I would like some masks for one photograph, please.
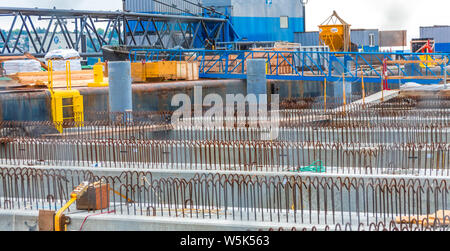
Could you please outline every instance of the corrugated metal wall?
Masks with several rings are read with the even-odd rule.
[[[303,18],[303,4],[298,0],[231,0],[232,6],[233,6],[232,15],[234,17],[274,17],[287,16],[291,18]]]
[[[421,38],[432,38],[434,39],[436,43],[435,48],[436,52],[441,53],[450,53],[450,26],[433,26],[431,27],[421,27],[420,30],[420,34]]]
[[[194,14],[199,14],[203,12],[201,8],[186,2],[182,0],[161,0],[158,2],[162,2],[170,6],[163,5],[163,4],[156,2],[152,0],[126,0],[126,8],[128,11],[135,12],[159,13],[170,14],[183,14],[186,12],[175,9],[170,5],[182,10],[187,10]],[[190,2],[196,2],[195,0]]]
[[[319,46],[320,44],[319,36],[319,32],[305,32],[303,33],[295,33],[294,37],[294,41],[295,43],[299,43],[303,46]]]
[[[303,32],[305,23],[304,16],[304,6],[300,0],[220,0],[216,1],[206,0],[189,0],[192,2],[200,2],[206,6],[216,6],[218,11],[223,12],[227,12],[231,17],[231,22],[235,30],[242,39],[246,39],[250,41],[283,41],[294,42],[294,32]],[[165,6],[152,0],[126,0],[126,8],[133,12],[169,13],[170,14],[182,14],[184,13],[169,6]],[[180,9],[188,9],[190,12],[198,14],[203,12],[201,8],[181,0],[159,0],[168,5],[173,5]]]
[[[450,26],[435,26],[431,27],[421,27],[420,30],[420,34],[421,38],[434,38],[435,42],[438,43],[450,43]]]
[[[373,34],[374,38],[374,42],[373,46],[378,46],[379,44],[379,33],[378,29],[363,29],[359,30],[351,30],[351,42],[359,46],[363,46],[366,47],[371,45],[370,42],[370,34]]]
[[[283,41],[294,42],[294,32],[303,32],[305,22],[303,13],[304,9],[301,1],[293,0],[230,0],[231,9],[227,12],[231,15],[231,21],[238,34],[244,39],[251,41]],[[225,1],[219,1],[223,5],[228,3]]]

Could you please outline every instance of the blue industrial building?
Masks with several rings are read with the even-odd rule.
[[[352,29],[351,32],[351,39],[352,43],[356,44],[361,51],[366,52],[378,52],[379,50],[379,30],[377,29]]]
[[[420,37],[423,38],[430,38],[435,40],[435,51],[438,53],[450,53],[450,26],[432,26],[428,27],[420,27]]]
[[[305,10],[301,0],[202,0],[201,3],[204,7],[212,8],[228,17],[233,30],[239,35],[238,41],[281,41],[294,42],[294,33],[305,32]],[[135,12],[157,13],[170,14],[183,14],[178,10],[188,10],[192,13],[205,15],[208,11],[203,10],[197,6],[188,3],[182,0],[165,0],[165,6],[151,0],[126,0],[126,7],[128,11]],[[192,3],[197,1],[188,1]]]
[[[294,42],[294,33],[305,31],[305,10],[301,0],[203,0],[203,5],[213,7],[220,11],[229,15],[232,24],[236,31],[240,35],[241,40],[256,41],[281,41]]]

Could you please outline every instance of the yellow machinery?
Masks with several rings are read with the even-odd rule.
[[[134,201],[123,195],[120,192],[116,191],[109,186],[109,184],[99,181],[94,183],[84,182],[79,185],[70,195],[70,200],[59,210],[54,214],[53,223],[53,231],[67,231],[67,226],[70,222],[70,219],[64,216],[63,213],[71,207],[76,202],[76,210],[83,210],[92,211],[107,209],[109,206],[109,192],[113,192],[128,201],[128,203],[135,203]]]
[[[77,199],[85,193],[89,187],[89,182],[85,182],[80,185],[71,193],[69,202],[64,205],[58,212],[56,212],[54,220],[54,230],[57,231],[67,231],[67,222],[64,221],[63,213],[74,203],[78,200]]]
[[[151,62],[146,64],[146,68],[145,70],[147,78],[156,78],[175,79],[177,76],[177,66],[178,62],[176,61],[160,61],[156,62]]]
[[[131,63],[131,73],[133,81],[138,82],[145,82],[151,79],[179,80],[198,80],[198,65],[196,62],[176,61],[158,61],[156,62],[139,62]]]
[[[322,45],[329,47],[331,52],[347,52],[351,51],[350,25],[347,23],[334,11],[332,15],[319,26],[319,37]]]
[[[413,42],[417,44],[423,43],[423,45],[415,52],[418,53],[434,53],[435,49],[435,41],[428,40],[424,40],[420,41],[421,40],[417,40]],[[435,61],[432,56],[426,55],[423,55],[419,56],[420,60],[424,62],[420,64],[420,67],[425,68],[430,68],[438,66],[438,64],[433,62],[434,61]]]
[[[103,66],[99,58],[99,62],[93,66],[94,76],[94,82],[92,83],[88,83],[88,87],[107,87],[110,85],[106,82],[104,82],[104,79]]]
[[[52,102],[51,103],[52,111],[52,115],[53,121],[57,130],[61,133],[63,132],[63,124],[65,120],[69,120],[74,121],[77,127],[83,126],[84,122],[84,117],[83,96],[76,90],[72,90],[72,86],[70,64],[69,60],[66,63],[66,76],[67,88],[64,90],[55,90],[53,87],[53,66],[52,61],[48,61],[48,73],[49,89],[51,93]],[[65,117],[65,114],[72,114],[67,117]],[[70,107],[73,111],[70,113]]]

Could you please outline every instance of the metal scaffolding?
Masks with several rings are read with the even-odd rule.
[[[29,41],[29,52],[38,57],[44,56],[51,48],[54,43],[54,39],[57,34],[61,36],[68,49],[74,49],[80,52],[82,56],[101,56],[101,47],[112,45],[166,49],[175,47],[192,48],[201,48],[205,46],[205,40],[221,42],[229,41],[237,36],[225,18],[217,18],[202,16],[170,15],[124,12],[45,9],[19,8],[0,8],[0,17],[10,22],[8,30],[0,29],[0,55],[6,56],[13,55],[21,55],[26,51],[18,45],[21,40]],[[42,26],[43,22],[45,27],[38,27],[37,22]],[[90,45],[90,51],[86,46]]]

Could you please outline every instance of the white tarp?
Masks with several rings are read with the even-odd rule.
[[[9,61],[4,61],[3,66],[6,75],[11,75],[20,72],[40,72],[41,70],[41,65],[38,61],[34,60],[13,60]]]
[[[401,90],[414,91],[437,91],[442,90],[444,89],[444,85],[424,85],[412,82],[408,82],[403,85],[402,84],[400,88]]]
[[[70,61],[70,67],[71,71],[78,71],[82,70],[81,61],[80,59],[73,59],[71,60],[52,60],[53,67],[53,71],[65,71],[66,69],[66,62],[69,61]]]
[[[77,71],[82,70],[81,64],[81,60],[80,56],[78,52],[72,49],[62,49],[58,50],[50,51],[50,52],[46,54],[45,59],[47,64],[48,64],[48,60],[52,60],[53,67],[53,71],[65,71],[66,69],[66,62],[70,60],[70,67],[72,71]]]
[[[80,54],[76,51],[72,49],[61,49],[59,50],[54,50],[47,53],[45,57],[46,60],[59,60],[76,59],[80,59]]]

